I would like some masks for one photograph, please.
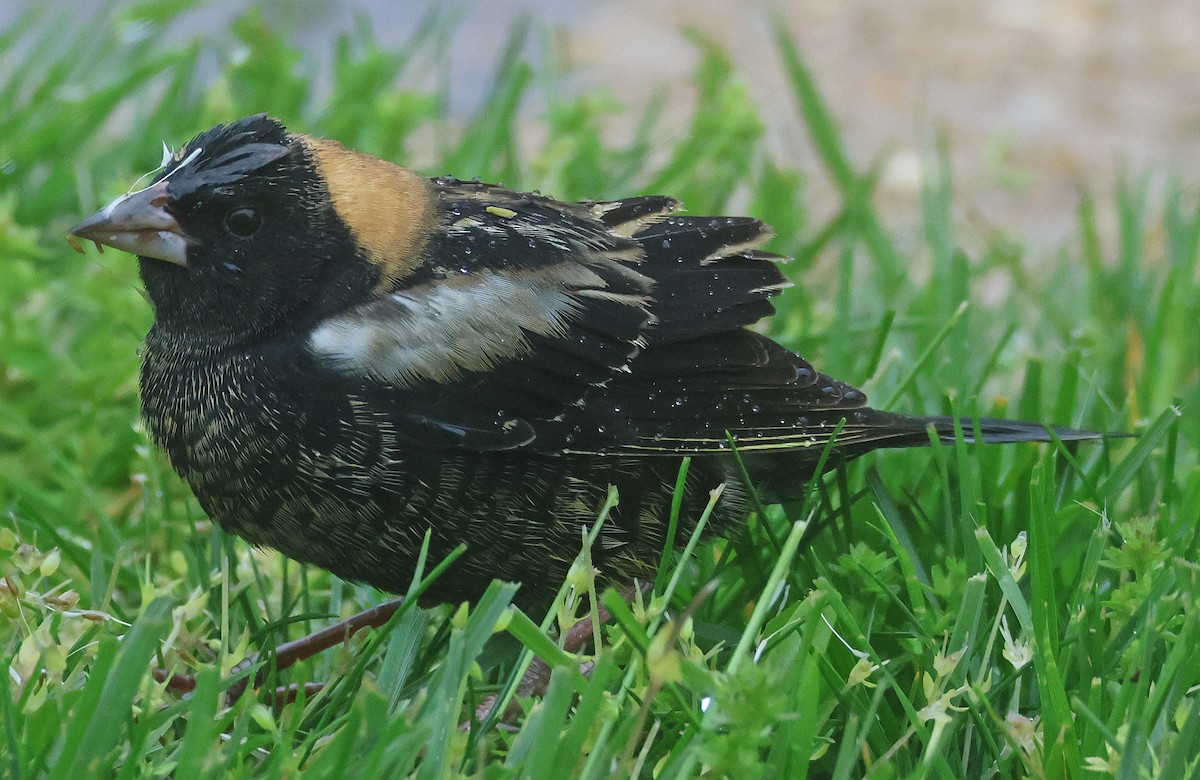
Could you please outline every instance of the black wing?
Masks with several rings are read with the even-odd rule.
[[[822,446],[841,417],[851,417],[839,438],[862,435],[878,421],[866,419],[864,394],[813,370],[808,362],[745,327],[774,312],[769,299],[789,285],[776,266],[781,258],[757,249],[771,234],[761,222],[748,218],[671,216],[678,204],[668,198],[651,196],[606,203],[566,203],[483,184],[438,179],[439,223],[419,271],[369,302],[322,324],[314,331],[309,345],[322,364],[392,395],[393,402],[426,444],[481,450],[518,447],[541,452],[670,454],[725,449],[727,430],[754,449]]]
[[[418,432],[442,429],[454,446],[481,450],[538,444],[537,429],[582,400],[588,391],[629,370],[656,322],[650,295],[655,282],[639,270],[645,254],[637,241],[619,230],[622,224],[640,223],[675,209],[674,200],[648,197],[616,204],[570,204],[477,183],[435,179],[439,219],[418,269],[369,301],[315,327],[307,345],[320,364],[352,380],[360,380],[375,403],[394,408]]]

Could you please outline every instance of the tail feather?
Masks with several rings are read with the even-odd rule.
[[[1098,440],[1112,437],[1114,434],[1013,420],[994,418],[958,418],[966,441],[973,444],[977,428],[984,443],[1049,442],[1055,439],[1066,441]],[[953,443],[955,439],[955,418],[943,416],[915,419],[924,426],[932,426],[942,442]]]
[[[865,423],[843,431],[842,446],[834,445],[834,456],[827,461],[826,467],[832,467],[841,460],[853,459],[874,450],[928,446],[931,442],[929,428],[942,443],[952,444],[955,440],[955,418],[946,416],[932,417],[911,417],[870,410]],[[795,500],[803,496],[814,473],[823,448],[813,446],[763,454],[753,453],[742,456],[745,466],[761,497],[768,503]],[[977,430],[983,443],[994,444],[1034,442],[1101,440],[1126,436],[1108,433],[1006,419],[957,417],[966,443],[975,443]]]

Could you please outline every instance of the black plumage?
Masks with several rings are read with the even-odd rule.
[[[273,119],[258,115],[208,130],[179,151],[149,187],[118,200],[73,230],[74,234],[134,252],[157,316],[144,346],[142,408],[151,434],[217,524],[247,540],[395,593],[406,590],[427,529],[437,558],[464,542],[469,550],[428,594],[432,600],[475,599],[493,577],[521,582],[518,603],[537,604],[558,586],[612,484],[621,497],[591,556],[611,582],[649,576],[660,557],[680,458],[695,455],[683,498],[681,540],[686,538],[712,488],[727,484],[710,528],[718,532],[735,529],[751,507],[727,438],[734,437],[765,500],[787,500],[804,487],[837,426],[835,449],[847,458],[881,447],[908,447],[954,438],[951,419],[907,417],[869,409],[862,392],[830,377],[748,326],[774,312],[770,299],[789,285],[776,266],[782,258],[760,250],[770,231],[754,218],[677,216],[675,200],[654,195],[612,202],[566,203],[497,186],[417,174],[330,142],[290,133]],[[985,441],[1047,441],[1042,425],[983,419],[976,423]],[[1062,439],[1095,438],[1092,433],[1056,428]]]

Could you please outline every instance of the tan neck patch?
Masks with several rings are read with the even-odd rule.
[[[336,213],[349,228],[368,257],[380,269],[380,280],[377,289],[387,289],[396,281],[410,274],[420,262],[422,249],[433,226],[434,214],[434,197],[428,181],[410,170],[372,156],[348,149],[336,141],[300,136],[301,143],[309,150],[318,171],[325,181]]]

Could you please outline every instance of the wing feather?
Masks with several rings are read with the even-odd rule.
[[[677,217],[674,199],[652,196],[600,203],[564,203],[491,185],[436,179],[442,225],[430,241],[421,270],[381,296],[319,325],[308,344],[322,366],[391,389],[398,405],[440,431],[442,438],[465,447],[521,446],[535,451],[658,454],[726,450],[726,430],[760,450],[817,446],[844,416],[850,418],[841,436],[851,439],[867,435],[862,393],[815,371],[800,357],[744,327],[774,312],[770,299],[789,284],[778,268],[781,257],[758,249],[771,235],[763,223],[749,218]],[[501,437],[479,420],[500,420]]]

